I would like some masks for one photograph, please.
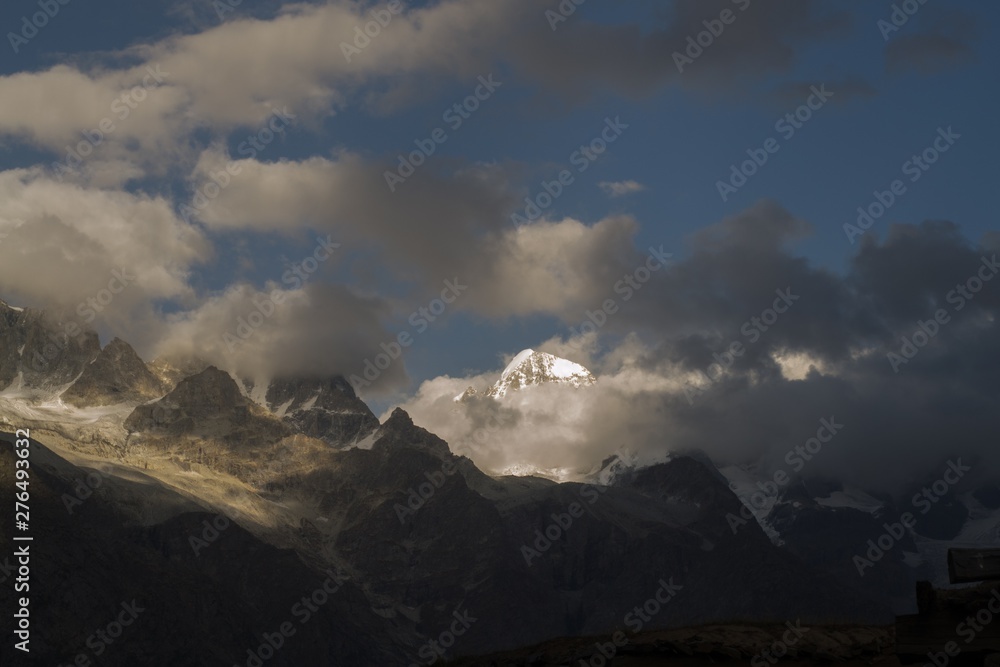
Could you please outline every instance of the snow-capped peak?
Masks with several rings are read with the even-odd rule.
[[[503,371],[499,380],[488,390],[487,395],[497,398],[505,396],[508,391],[521,389],[530,386],[551,382],[569,384],[575,387],[589,386],[596,382],[596,378],[582,365],[547,353],[526,349],[515,356]]]
[[[502,372],[501,375],[501,381],[505,379],[535,353],[535,350],[529,348],[522,351],[513,357],[513,358]]]

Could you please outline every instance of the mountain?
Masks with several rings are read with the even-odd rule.
[[[333,446],[348,446],[370,435],[379,425],[378,419],[365,403],[358,398],[353,388],[343,377],[321,378],[286,378],[275,378],[269,382],[244,380],[243,386],[247,396],[285,421],[295,431],[324,441]]]
[[[582,365],[548,353],[525,349],[516,355],[502,371],[498,380],[483,393],[485,395],[499,400],[512,391],[516,391],[543,384],[564,384],[574,388],[588,387],[596,383],[596,377]],[[476,389],[470,386],[466,391],[454,398],[456,402],[466,401],[480,395]]]
[[[249,651],[257,652],[287,622],[294,635],[282,639],[282,649],[271,665],[407,665],[400,630],[373,611],[352,575],[334,566],[321,567],[304,561],[296,551],[272,545],[238,523],[221,516],[212,505],[127,465],[78,460],[75,464],[32,438],[30,592],[31,626],[31,660],[5,642],[0,649],[1,664],[96,664],[109,666],[247,664]],[[13,435],[0,433],[0,486],[14,489]],[[13,535],[13,513],[4,513],[0,526],[0,538],[7,544]],[[13,587],[12,556],[0,562],[0,580]],[[0,631],[14,637],[13,613],[0,618]],[[125,622],[125,627],[108,628],[117,620]],[[316,601],[310,610],[301,600]]]
[[[50,390],[70,384],[82,373],[85,367],[97,358],[101,351],[97,333],[73,320],[64,321],[45,312],[13,307],[0,300],[0,389],[11,389],[21,391]]]
[[[197,649],[219,632],[223,637],[204,653],[229,665],[283,620],[296,599],[318,588],[325,572],[342,572],[350,583],[324,616],[278,664],[409,665],[459,617],[470,624],[449,655],[468,655],[506,650],[564,636],[583,636],[609,632],[621,625],[622,614],[669,585],[680,591],[645,627],[655,629],[728,618],[886,621],[888,613],[867,597],[847,591],[776,546],[754,527],[732,536],[723,517],[739,503],[724,484],[691,458],[652,468],[631,486],[603,487],[514,478],[492,479],[398,409],[374,434],[371,449],[287,447],[284,465],[261,471],[267,478],[251,485],[223,469],[184,461],[184,451],[151,452],[149,469],[104,463],[34,444],[39,514],[47,520],[36,595],[45,612],[45,654],[71,652],[104,607],[114,611],[114,599],[138,599],[159,631],[134,633],[106,664],[131,664],[163,651],[179,659],[177,635],[193,632]],[[213,399],[241,405],[220,373],[211,369],[179,385],[178,402],[192,389],[209,384]],[[229,463],[257,455],[240,445],[229,453]],[[12,451],[8,444],[0,457],[10,476]],[[713,498],[690,491],[711,484]],[[94,490],[79,486],[92,476],[99,480]],[[63,509],[67,496],[72,499],[72,518]],[[86,558],[81,568],[71,566],[76,557]],[[180,623],[158,622],[176,614]],[[196,425],[206,416],[193,413]]]
[[[766,480],[753,468],[718,467],[704,455],[673,454],[658,460],[645,459],[623,440],[616,455],[595,463],[584,483],[560,483],[532,476],[491,477],[398,409],[381,424],[344,379],[291,376],[250,380],[197,360],[169,360],[146,365],[124,341],[115,340],[101,350],[94,332],[81,331],[62,356],[27,378],[23,361],[32,341],[57,339],[63,325],[47,314],[0,306],[0,358],[10,382],[0,393],[0,423],[33,430],[33,501],[51,529],[52,550],[42,551],[39,603],[47,610],[43,653],[64,662],[89,634],[93,617],[115,600],[147,595],[160,605],[150,619],[181,618],[177,626],[135,635],[105,664],[149,664],[150,655],[180,656],[177,638],[185,633],[209,641],[194,628],[221,635],[214,645],[196,647],[217,662],[246,664],[246,650],[288,616],[289,591],[313,590],[331,572],[343,573],[347,583],[327,619],[302,632],[301,646],[281,653],[270,664],[406,665],[426,661],[427,646],[458,618],[473,619],[447,657],[508,650],[562,637],[600,635],[621,626],[623,613],[650,598],[665,581],[681,586],[676,599],[644,626],[648,630],[743,618],[781,622],[886,622],[893,606],[911,600],[916,553],[937,554],[948,540],[986,540],[1000,523],[1000,491],[986,484],[939,505],[926,524],[861,580],[851,558],[899,512],[899,504],[838,485],[794,482],[768,501],[765,510],[750,511],[748,497]],[[542,384],[563,385],[570,396],[597,381],[583,366],[527,349],[515,357],[486,395],[499,401]],[[229,526],[198,549],[191,547],[219,520]],[[10,459],[10,448],[3,444],[0,459]]]
[[[153,374],[130,345],[118,338],[114,338],[82,372],[74,382],[62,395],[63,400],[72,405],[79,407],[112,405],[129,402],[143,402],[163,395],[165,388],[163,382]]]
[[[279,440],[294,433],[280,419],[246,398],[231,375],[211,365],[202,372],[183,380],[168,394],[153,402],[138,406],[124,422],[125,428],[140,439],[174,445],[180,437],[191,438],[210,443],[221,443],[228,448],[237,447],[250,448]]]
[[[547,353],[526,349],[517,354],[502,372],[500,378],[485,394],[495,398],[502,398],[510,391],[520,390],[532,386],[548,383],[567,384],[575,388],[589,386],[597,382],[596,378],[584,367],[574,362]]]
[[[160,381],[167,390],[173,389],[181,380],[199,373],[208,368],[211,364],[199,358],[189,358],[159,357],[147,364],[149,369]]]

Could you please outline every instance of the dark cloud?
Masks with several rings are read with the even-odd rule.
[[[960,10],[949,8],[926,8],[916,17],[924,23],[933,25],[915,34],[892,34],[885,50],[886,68],[889,72],[896,73],[911,71],[926,75],[976,61],[978,56],[975,46],[979,32],[975,17]]]
[[[813,94],[813,87],[823,86],[834,95],[829,100],[830,104],[839,105],[846,104],[857,99],[870,98],[877,94],[877,90],[869,83],[861,79],[846,79],[842,78],[830,81],[821,80],[788,82],[777,87],[770,93],[776,108],[786,110],[802,104]]]
[[[922,74],[931,74],[959,65],[975,61],[977,56],[972,45],[958,37],[939,34],[921,34],[900,37],[890,42],[886,50],[886,67],[891,72],[896,73],[912,70]]]
[[[985,283],[960,309],[947,295],[983,272],[996,255],[994,235],[986,235],[993,248],[969,241],[954,223],[937,221],[891,227],[884,242],[868,236],[843,276],[819,269],[795,254],[793,242],[809,232],[809,226],[773,202],[763,202],[691,237],[691,252],[651,282],[632,306],[611,317],[601,334],[606,344],[623,335],[603,357],[572,356],[573,346],[560,339],[538,345],[591,364],[599,383],[588,390],[527,392],[504,403],[517,414],[510,427],[488,437],[487,467],[522,460],[546,469],[556,463],[581,469],[622,446],[649,454],[667,451],[702,451],[723,463],[760,463],[765,467],[786,467],[785,454],[815,434],[821,418],[834,419],[845,428],[802,473],[809,477],[832,477],[876,491],[899,492],[950,458],[962,457],[979,478],[996,477],[1000,456],[994,444],[1000,393],[995,374],[1000,353],[997,318],[1000,313],[1000,275]],[[479,387],[493,375],[427,382],[406,408],[450,437],[473,458],[481,455],[462,419],[466,407],[449,400],[469,383]],[[754,342],[741,331],[741,324],[771,306],[777,290],[789,287],[800,299]],[[942,307],[949,317],[909,361],[894,368],[889,359]],[[725,370],[710,369],[736,340],[746,351]]]
[[[381,351],[379,343],[394,340],[396,333],[387,326],[392,305],[382,299],[358,294],[342,286],[312,283],[295,290],[285,290],[271,284],[266,290],[258,290],[248,285],[233,285],[223,293],[207,298],[197,309],[169,317],[159,333],[158,354],[170,358],[199,358],[243,376],[268,378],[277,375],[350,375],[364,373],[366,359],[373,359]],[[379,385],[385,390],[397,388],[407,381],[406,368],[401,359],[378,372]]]
[[[730,0],[679,0],[658,14],[651,25],[597,25],[574,15],[553,32],[546,21],[539,21],[537,3],[524,3],[515,33],[508,35],[508,56],[522,72],[563,93],[581,96],[599,86],[632,95],[647,94],[660,86],[672,84],[709,93],[738,93],[770,76],[790,72],[798,64],[805,49],[820,40],[844,36],[851,23],[850,14],[822,1],[777,0],[770,2],[734,2]],[[703,51],[680,71],[673,54],[686,52],[689,37],[697,40],[698,34],[706,31],[706,20],[719,29],[719,15],[726,9],[735,17]]]

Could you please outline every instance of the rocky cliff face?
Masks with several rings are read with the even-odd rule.
[[[51,316],[39,311],[18,309],[0,301],[0,389],[44,390],[57,388],[74,381],[80,374],[100,353],[99,339],[96,332],[75,321],[62,322]]]
[[[168,391],[172,390],[184,379],[199,374],[208,368],[211,364],[201,359],[196,358],[182,359],[158,357],[149,363],[148,368]]]
[[[294,430],[305,435],[320,439],[335,447],[348,446],[367,436],[378,427],[378,420],[365,403],[358,398],[350,384],[342,377],[326,378],[278,378],[267,384],[263,402],[272,412],[283,419]],[[253,382],[247,383],[247,391],[252,396],[258,395]]]
[[[24,352],[53,330],[38,314],[0,307],[0,327],[11,335],[0,346],[1,371],[21,384],[67,388],[64,400],[78,406],[123,405],[104,416],[128,432],[108,450],[86,451],[85,441],[68,446],[73,455],[104,456],[119,461],[80,511],[93,513],[94,522],[52,518],[66,551],[50,553],[40,571],[72,594],[74,616],[60,614],[56,587],[49,595],[51,633],[45,650],[63,660],[80,640],[79,622],[145,585],[162,607],[151,619],[184,618],[175,628],[169,623],[118,656],[145,665],[156,646],[169,652],[184,631],[200,638],[225,633],[212,647],[197,647],[218,662],[246,663],[245,651],[287,611],[290,592],[313,586],[326,569],[347,572],[351,584],[329,620],[303,635],[303,647],[278,654],[271,664],[407,665],[426,661],[426,644],[451,626],[457,613],[474,619],[448,655],[469,655],[529,645],[555,637],[604,633],[621,626],[623,614],[654,596],[664,580],[679,585],[681,593],[646,625],[648,629],[734,618],[817,621],[885,620],[890,614],[862,590],[845,589],[830,572],[817,571],[771,541],[754,520],[733,529],[727,517],[740,514],[741,503],[713,465],[684,456],[639,469],[610,460],[599,470],[607,485],[562,484],[531,477],[490,478],[398,409],[381,425],[342,379],[285,378],[254,384],[197,361],[147,366],[120,340],[98,350],[96,338],[83,336],[70,353],[30,379],[24,372]],[[495,398],[545,382],[563,383],[571,392],[595,381],[583,367],[529,350],[513,361],[498,382]],[[87,475],[39,445],[39,510],[58,512],[69,482]],[[219,513],[236,524],[203,555],[188,555],[189,537]],[[66,406],[30,406],[21,416],[44,412],[50,425]],[[66,579],[78,554],[84,554],[83,575]],[[128,401],[154,399],[129,411]],[[350,447],[364,437],[369,449]]]
[[[408,665],[403,636],[394,625],[375,613],[351,574],[338,568],[309,565],[295,552],[270,545],[239,525],[137,472],[124,477],[75,466],[33,441],[31,580],[32,637],[30,663],[6,641],[0,651],[2,664],[101,664],[106,666],[248,664],[248,651],[257,652],[268,635],[287,622],[294,632],[264,665]],[[0,434],[0,487],[13,488],[14,459],[11,436]],[[94,635],[117,619],[127,607],[129,624],[107,644]],[[10,543],[13,515],[5,513],[0,525],[0,540]],[[5,613],[0,621],[0,632],[13,637],[13,616]],[[309,610],[301,600],[321,590],[323,603]],[[77,501],[82,489],[91,493],[67,510],[66,497]],[[80,480],[104,479],[95,490],[82,485]],[[161,512],[155,508],[173,508],[166,518],[150,518]],[[11,562],[0,559],[2,581]],[[81,653],[88,661],[74,662]]]
[[[86,366],[80,376],[62,395],[64,401],[77,407],[102,406],[133,402],[143,402],[163,395],[167,389],[162,382],[152,373],[133,348],[119,338],[115,338],[103,349],[94,361]]]
[[[240,390],[235,380],[227,373],[212,366],[198,374],[181,381],[174,390],[159,400],[137,407],[125,421],[125,428],[141,436],[164,437],[192,437],[215,443],[247,448],[271,443],[291,435],[292,431],[279,420],[246,398]]]
[[[444,441],[414,425],[404,411],[397,410],[377,432],[371,450],[353,449],[331,455],[329,466],[277,482],[285,494],[318,507],[325,520],[317,524],[317,544],[345,559],[365,583],[370,598],[419,615],[421,631],[442,627],[459,605],[483,620],[463,638],[462,652],[484,652],[542,641],[545,637],[599,633],[621,624],[623,613],[655,594],[659,579],[672,579],[686,590],[650,624],[652,628],[713,619],[744,617],[767,618],[796,617],[830,620],[860,617],[884,620],[892,615],[860,593],[844,591],[835,578],[817,573],[773,544],[754,523],[734,535],[726,519],[727,512],[739,512],[740,503],[719,476],[694,459],[683,458],[655,467],[619,487],[560,484],[529,478],[488,479],[469,461],[453,455]]]

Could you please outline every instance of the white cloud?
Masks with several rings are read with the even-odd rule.
[[[518,463],[542,469],[564,469],[584,474],[594,465],[624,446],[650,454],[670,451],[669,418],[655,408],[662,396],[681,392],[684,374],[669,375],[655,369],[642,367],[634,357],[600,375],[595,385],[578,389],[556,384],[540,385],[509,393],[502,401],[483,396],[467,402],[455,402],[454,397],[471,385],[480,392],[494,382],[502,369],[464,378],[440,377],[423,383],[414,397],[401,405],[417,423],[445,439],[456,453],[468,456],[482,469],[498,473]],[[569,355],[571,360],[581,360],[580,355]]]
[[[0,231],[9,235],[0,247],[0,284],[15,294],[32,301],[71,305],[90,296],[107,284],[112,270],[126,268],[136,276],[134,283],[123,295],[121,301],[137,303],[154,299],[186,299],[194,294],[187,282],[191,266],[210,258],[211,245],[200,231],[178,219],[166,199],[116,190],[87,189],[74,184],[55,181],[39,168],[0,171]]]
[[[646,190],[645,186],[633,180],[627,180],[618,182],[604,181],[599,183],[599,187],[608,195],[612,197],[620,197]]]
[[[245,284],[233,284],[222,293],[209,296],[194,309],[167,317],[155,349],[157,355],[183,358],[198,357],[228,370],[250,377],[350,375],[363,372],[364,360],[380,351],[379,343],[392,337],[381,324],[388,311],[387,304],[379,299],[360,296],[343,287],[313,283],[291,290],[270,282],[263,291]],[[397,387],[406,380],[405,364],[401,361],[386,369],[380,378],[382,387]]]
[[[612,296],[616,282],[643,262],[632,241],[639,228],[635,220],[626,216],[610,217],[589,225],[573,219],[545,220],[516,228],[504,215],[510,196],[500,173],[489,167],[469,169],[451,176],[419,172],[406,185],[390,195],[384,182],[382,166],[345,151],[332,158],[269,162],[247,159],[231,162],[232,170],[239,172],[219,194],[195,213],[210,229],[294,232],[306,228],[324,230],[356,246],[379,246],[386,267],[400,277],[418,274],[428,290],[437,287],[442,279],[456,277],[469,284],[476,297],[464,300],[457,307],[493,318],[548,313],[579,321],[586,309],[593,308]],[[193,176],[196,189],[203,190],[212,173],[223,172],[230,158],[219,150],[204,152]]]

